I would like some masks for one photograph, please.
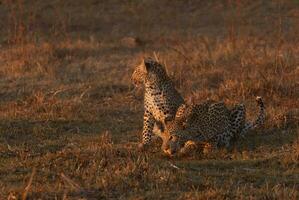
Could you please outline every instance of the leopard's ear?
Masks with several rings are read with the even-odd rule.
[[[150,71],[154,65],[154,62],[152,58],[148,57],[148,58],[143,59],[143,63],[146,69],[146,71]]]

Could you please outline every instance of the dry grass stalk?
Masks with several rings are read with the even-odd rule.
[[[28,182],[23,192],[22,196],[22,200],[26,200],[27,198],[28,193],[32,185],[33,179],[35,175],[36,171],[36,168],[33,168],[33,169]]]
[[[79,185],[72,180],[63,173],[60,174],[60,175],[63,180],[70,186],[71,186],[71,188],[76,190],[81,191],[82,189]]]

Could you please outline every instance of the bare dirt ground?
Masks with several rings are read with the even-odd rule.
[[[128,1],[110,0],[66,0],[62,1],[2,0],[0,4],[0,174],[0,199],[184,199],[299,199],[299,137],[298,132],[299,100],[299,1],[273,1],[224,1],[132,0]],[[267,109],[267,118],[264,127],[250,133],[245,139],[238,141],[233,151],[219,150],[203,155],[195,154],[187,157],[171,159],[163,156],[158,146],[147,153],[141,153],[136,149],[141,136],[143,108],[142,91],[133,88],[130,82],[130,76],[135,66],[146,56],[154,57],[154,53],[166,67],[177,88],[187,100],[200,102],[208,99],[223,100],[229,105],[243,101],[247,107],[248,119],[254,119],[257,109],[254,99],[256,95],[263,96]]]

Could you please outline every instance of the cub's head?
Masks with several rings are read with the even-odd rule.
[[[168,77],[165,68],[159,63],[151,58],[147,58],[142,60],[141,64],[136,67],[135,68],[133,73],[131,77],[131,79],[134,85],[136,85],[136,86],[144,84],[146,82],[156,82],[160,80],[167,79],[168,79]]]
[[[162,146],[162,150],[166,155],[171,157],[177,155],[186,155],[193,151],[194,149],[199,150],[204,153],[205,153],[209,152],[212,148],[213,147],[211,143],[203,141],[202,142],[198,141],[195,141],[191,139],[188,132],[185,128],[184,124],[183,124],[178,121],[171,121],[165,124],[165,130],[163,133],[162,137],[161,137],[163,141]]]
[[[184,145],[186,141],[184,135],[184,129],[183,125],[180,121],[174,120],[170,120],[172,121],[166,121],[165,124],[165,129],[161,137],[163,141],[162,146],[162,150],[165,154],[169,156],[173,156],[179,152]]]
[[[186,123],[186,115],[188,106],[185,104],[181,104],[177,110],[176,114],[174,118],[168,118],[164,119],[164,130],[160,137],[161,137],[163,141],[162,146],[162,151],[169,156],[172,156],[179,152],[184,145],[185,141],[185,137],[183,136],[187,133],[185,133]]]

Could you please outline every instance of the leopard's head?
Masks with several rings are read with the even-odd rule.
[[[163,141],[162,146],[162,150],[165,154],[169,156],[173,156],[177,154],[185,144],[186,140],[184,136],[184,129],[182,125],[179,121],[173,120],[165,122],[165,128],[161,138],[162,138]]]
[[[168,79],[168,77],[164,66],[159,63],[160,62],[155,61],[151,58],[147,58],[142,60],[141,64],[136,67],[135,68],[133,73],[131,77],[131,80],[135,86],[138,86],[146,83],[147,82],[156,82],[160,80],[167,79]]]

